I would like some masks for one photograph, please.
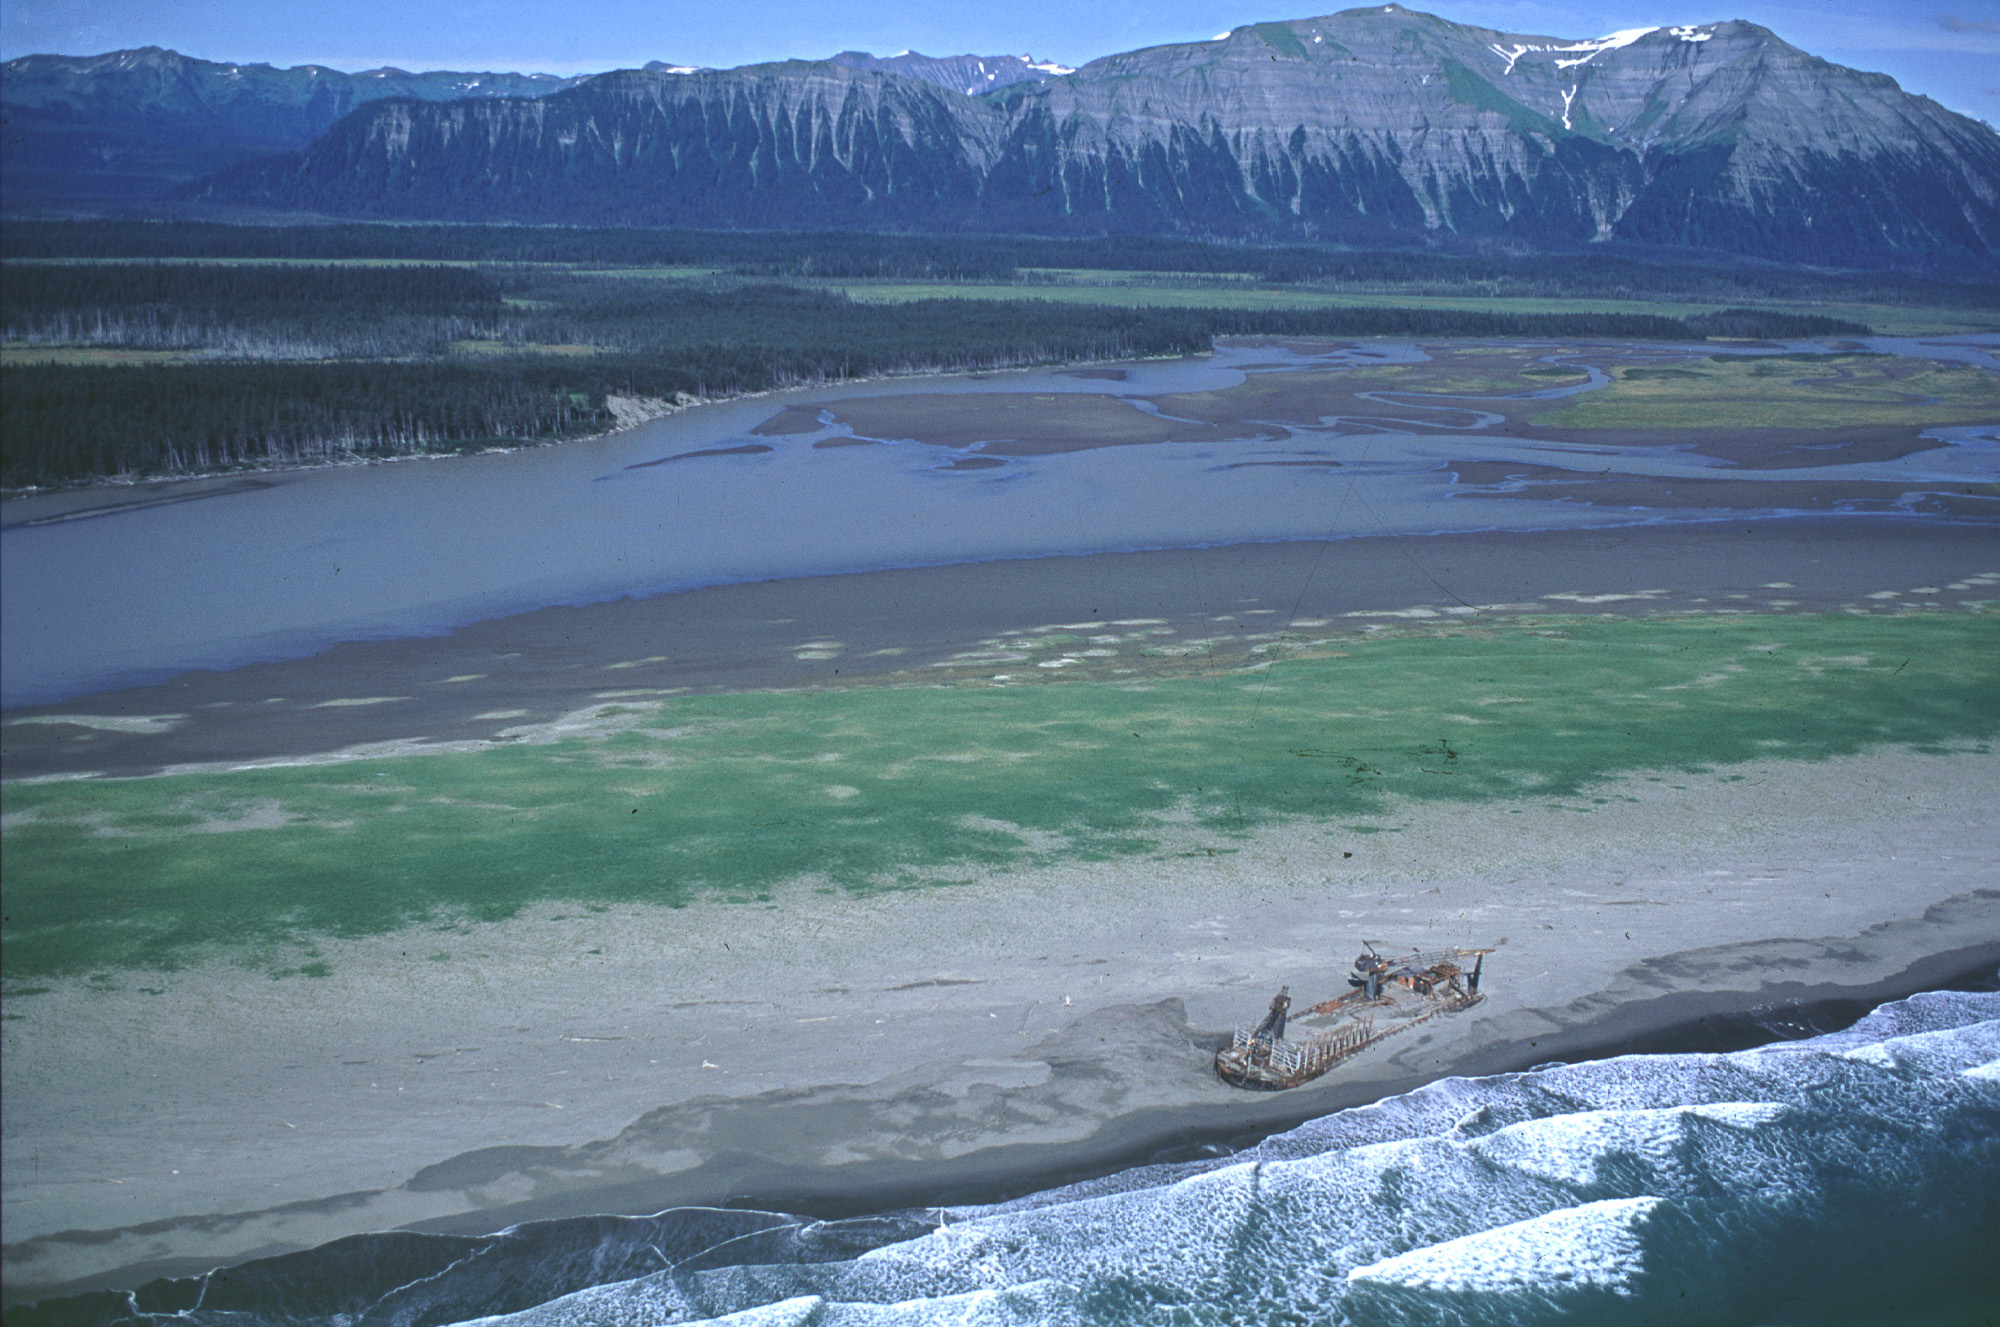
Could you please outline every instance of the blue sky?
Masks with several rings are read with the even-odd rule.
[[[1306,16],[1344,6],[1282,0],[1098,0],[1089,4],[996,4],[987,0],[485,0],[0,0],[0,56],[45,52],[82,55],[150,43],[208,59],[288,65],[312,62],[350,70],[392,64],[407,68],[509,69],[572,73],[633,66],[653,59],[722,67],[776,58],[824,56],[843,49],[942,54],[1026,53],[1071,64],[1145,45],[1207,38],[1245,22]],[[1765,25],[1790,42],[1838,63],[1884,73],[1956,110],[2000,125],[2000,0],[1430,0],[1405,1],[1456,21],[1521,32],[1584,38],[1626,28],[1744,18]]]

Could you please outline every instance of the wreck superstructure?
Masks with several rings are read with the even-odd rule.
[[[1463,1011],[1479,1002],[1484,957],[1499,946],[1480,949],[1452,948],[1395,955],[1380,955],[1371,944],[1355,961],[1348,992],[1320,1003],[1295,1016],[1300,1021],[1331,1020],[1322,1026],[1287,1037],[1292,1018],[1289,988],[1281,988],[1261,1022],[1238,1026],[1229,1046],[1216,1053],[1216,1071],[1228,1083],[1251,1090],[1280,1090],[1308,1082],[1378,1042],[1434,1018]],[[1469,972],[1463,965],[1465,958],[1474,960]]]

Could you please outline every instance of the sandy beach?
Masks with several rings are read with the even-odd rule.
[[[73,983],[10,1006],[5,1035],[7,1281],[11,1298],[192,1270],[380,1228],[481,1231],[533,1217],[730,1202],[837,1212],[1005,1193],[1279,1126],[1452,1073],[1497,1072],[1625,1045],[1649,1032],[1801,1000],[1885,997],[2000,958],[2000,833],[1989,814],[2000,757],[1885,753],[1826,763],[1734,767],[1742,782],[1623,780],[1592,814],[1524,819],[1521,806],[1389,807],[1362,833],[1279,826],[1223,848],[1195,829],[1154,860],[1071,866],[862,901],[800,890],[773,903],[548,915],[329,944],[335,975],[317,982],[214,969]],[[1311,1089],[1257,1097],[1218,1084],[1207,1061],[1231,1024],[1255,1016],[1278,984],[1332,993],[1358,944],[1491,943],[1504,937],[1481,1008],[1371,1052]]]
[[[835,1215],[1005,1197],[1157,1160],[1205,1154],[1445,1076],[1504,1073],[1567,1057],[1726,1043],[1778,1009],[1824,1006],[1829,1017],[2000,964],[2000,757],[1992,752],[1986,636],[2000,565],[1984,488],[1902,504],[1893,476],[1849,493],[1790,434],[1733,434],[1732,465],[1787,471],[1754,502],[1716,474],[1678,475],[1678,448],[1717,447],[1722,431],[1652,440],[1660,471],[1534,468],[1504,435],[1473,461],[1450,436],[1383,486],[1301,490],[1320,537],[1046,556],[905,566],[893,540],[854,555],[884,570],[757,580],[619,599],[444,620],[434,610],[309,654],[281,641],[253,662],[6,712],[9,856],[42,851],[33,925],[16,875],[10,946],[29,931],[39,969],[9,978],[0,1041],[5,1300],[143,1282],[388,1228],[477,1233],[532,1219],[713,1204]],[[650,540],[659,511],[722,531],[770,499],[767,446],[651,452],[643,431],[582,446],[399,470],[412,513],[488,483],[486,512],[512,515],[518,491],[571,495],[525,543],[482,516],[464,585],[538,574],[619,510]],[[1359,947],[1494,946],[1482,1005],[1380,1045],[1305,1089],[1252,1095],[1215,1079],[1213,1051],[1284,984],[1305,1001],[1337,994]],[[350,550],[261,593],[310,605],[332,585],[400,585],[405,541],[373,527],[375,489],[331,475]],[[1006,484],[1062,474],[1060,548],[1103,548],[1095,522],[1145,448],[1050,454],[1022,442]],[[714,408],[798,456],[788,502],[817,505],[819,400]],[[1202,487],[1163,488],[1140,504],[1166,529],[1227,473],[1330,466],[1304,437],[1293,452],[1180,458]],[[925,502],[1004,504],[1032,487],[983,489],[875,446],[852,454]],[[205,480],[139,514],[178,538],[205,530],[182,500],[284,497],[282,476]],[[126,961],[116,930],[159,926],[166,896],[199,902],[164,966]],[[1885,466],[1920,451],[1904,426],[1836,436],[1841,461]],[[894,504],[849,475],[857,518],[826,521],[827,538],[874,538]],[[927,390],[843,407],[896,438],[934,394]],[[1529,518],[1516,494],[1568,497],[1566,529],[1469,528]],[[808,869],[725,876],[729,859],[777,861],[760,838],[804,843]],[[908,855],[862,879],[823,854],[867,841]],[[87,663],[121,621],[110,609],[61,645]],[[241,900],[242,951],[216,941],[212,899]],[[282,546],[304,488],[243,535]],[[1381,514],[1403,492],[1444,533],[1412,534]],[[1061,811],[1033,824],[991,809],[1019,791]],[[1213,800],[1232,778],[1254,803],[1225,824]],[[466,890],[426,894],[411,873],[458,871]],[[1323,815],[1262,795],[1324,787]],[[1435,630],[1438,652],[1366,647]],[[1197,380],[1175,408],[1204,430]],[[46,906],[67,888],[99,913]],[[368,913],[367,889],[408,906]]]

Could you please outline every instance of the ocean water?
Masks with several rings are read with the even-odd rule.
[[[706,1209],[537,1223],[478,1238],[397,1233],[365,1236],[199,1278],[157,1282],[133,1294],[97,1294],[8,1315],[8,1324],[152,1323],[425,1327],[471,1321],[519,1327],[631,1327],[708,1322],[754,1327],[902,1324],[1962,1323],[1991,1318],[2000,1284],[2000,993],[1932,992],[1882,1006],[1845,1031],[1728,1054],[1634,1055],[1480,1079],[1456,1079],[1313,1121],[1232,1156],[1146,1167],[992,1206],[925,1209],[830,1223],[765,1212]]]

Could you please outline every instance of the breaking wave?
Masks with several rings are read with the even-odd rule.
[[[706,1209],[537,1223],[482,1238],[399,1233],[365,1236],[196,1278],[45,1304],[8,1322],[97,1324],[168,1319],[212,1327],[428,1327],[477,1319],[507,1327],[637,1327],[718,1321],[737,1327],[867,1327],[891,1323],[1018,1324],[1839,1323],[1980,1321],[2000,1292],[2000,993],[1933,992],[1882,1006],[1846,1031],[1729,1054],[1635,1055],[1475,1080],[1456,1079],[1312,1122],[1230,1157],[1142,1168],[1000,1204],[820,1223],[774,1213]]]

